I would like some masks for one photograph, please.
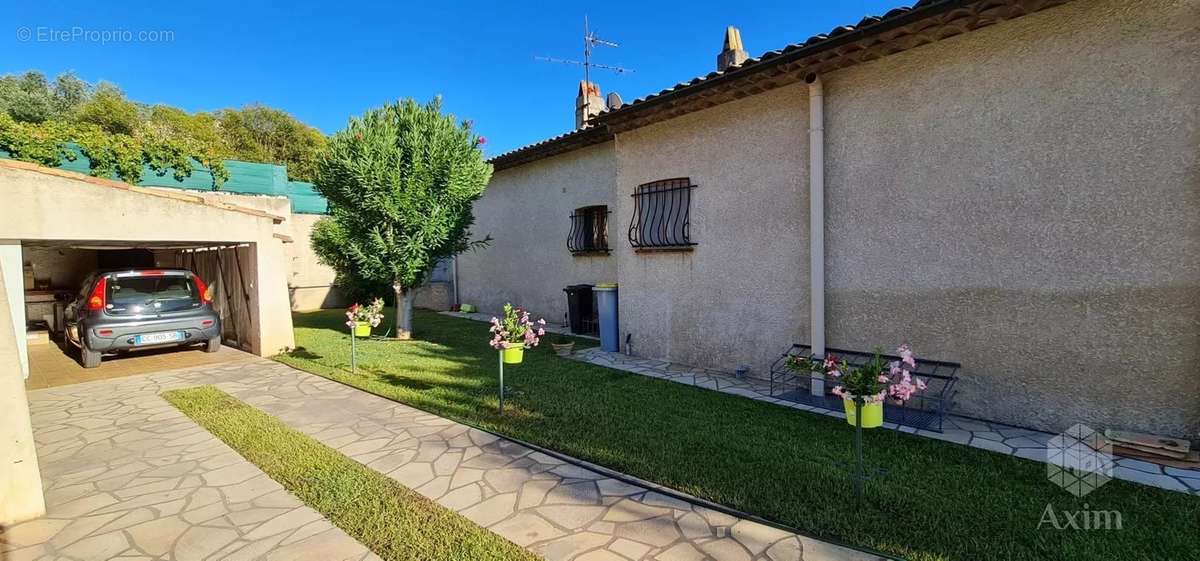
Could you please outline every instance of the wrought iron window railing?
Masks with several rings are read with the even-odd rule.
[[[639,186],[633,195],[635,202],[635,211],[628,230],[629,241],[636,250],[687,250],[696,244],[690,240],[690,206],[691,192],[695,187],[688,178],[676,178],[647,183]]]
[[[609,254],[609,248],[607,238],[607,217],[609,213],[606,205],[595,205],[576,209],[571,215],[571,228],[567,241],[567,247],[572,254]]]

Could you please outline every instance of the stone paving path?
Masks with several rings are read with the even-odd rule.
[[[365,547],[307,507],[230,448],[167,403],[157,394],[170,388],[239,379],[252,373],[264,362],[258,358],[149,376],[143,375],[28,392],[48,511],[45,517],[0,530],[0,559],[11,561],[172,559],[177,561],[222,560],[377,560]]]
[[[694,386],[844,419],[844,413],[779,399],[771,395],[769,382],[752,379],[738,379],[728,373],[604,351],[598,348],[589,348],[576,351],[571,358],[580,361],[683,384]],[[1047,444],[1057,435],[952,415],[946,415],[942,433],[887,423],[883,427],[1041,462],[1047,462]],[[1112,477],[1165,489],[1200,496],[1200,470],[1165,467],[1152,463],[1130,458],[1116,458]]]
[[[334,448],[551,561],[756,561],[873,560],[877,557],[733,517],[570,464],[487,433],[269,361],[250,357],[240,362],[29,392],[50,510],[47,517],[15,526],[0,534],[0,558],[9,560],[89,559],[371,559],[375,557],[160,398],[161,391],[211,383]]]

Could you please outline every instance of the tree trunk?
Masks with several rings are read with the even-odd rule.
[[[411,339],[412,327],[412,313],[413,307],[414,291],[406,288],[399,283],[395,283],[393,287],[395,294],[396,311],[395,318],[395,338],[403,340]]]

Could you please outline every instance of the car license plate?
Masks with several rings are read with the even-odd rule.
[[[135,336],[135,345],[158,344],[182,340],[184,335],[183,331],[174,331],[170,332],[165,332],[139,335]]]

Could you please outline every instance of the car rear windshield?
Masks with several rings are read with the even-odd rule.
[[[107,285],[107,301],[106,312],[113,315],[149,315],[197,308],[202,304],[195,282],[188,276],[118,276],[109,278]]]

